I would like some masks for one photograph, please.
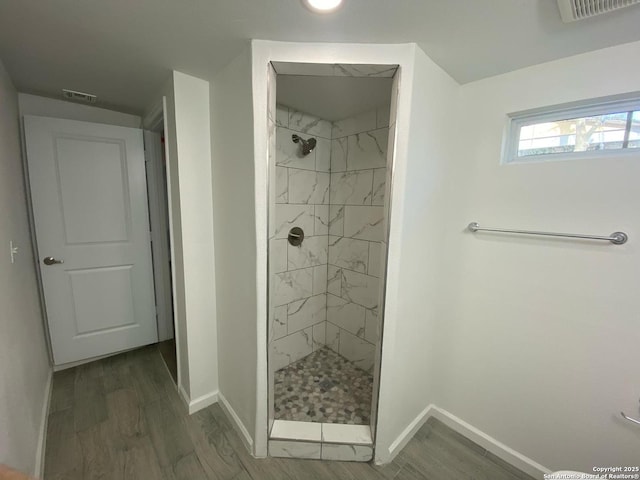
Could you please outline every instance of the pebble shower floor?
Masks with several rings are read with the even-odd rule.
[[[373,377],[327,347],[324,347],[275,373],[275,419],[280,420],[351,424],[370,424]]]

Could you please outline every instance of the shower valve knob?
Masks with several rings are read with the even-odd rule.
[[[303,230],[299,227],[294,227],[289,231],[288,238],[288,242],[293,246],[300,246],[304,239],[304,234]]]

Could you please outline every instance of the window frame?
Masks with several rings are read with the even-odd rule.
[[[640,91],[629,95],[620,95],[612,97],[603,97],[577,102],[545,107],[508,114],[508,125],[505,149],[503,155],[503,164],[521,164],[609,157],[624,157],[632,155],[640,155],[640,148],[629,148],[594,150],[579,152],[553,153],[534,155],[518,156],[521,129],[526,126],[553,121],[561,121],[585,117],[633,111],[640,111]]]

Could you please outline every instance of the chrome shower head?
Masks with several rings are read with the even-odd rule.
[[[303,139],[299,136],[293,133],[292,138],[293,143],[300,143],[303,156],[307,156],[315,149],[317,142],[315,138],[310,138],[306,140]]]

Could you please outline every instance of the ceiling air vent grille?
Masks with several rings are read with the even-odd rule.
[[[64,98],[76,101],[88,103],[96,103],[97,99],[96,95],[65,89],[62,90]]]
[[[592,17],[640,3],[640,0],[558,0],[558,4],[563,22],[567,23]]]

